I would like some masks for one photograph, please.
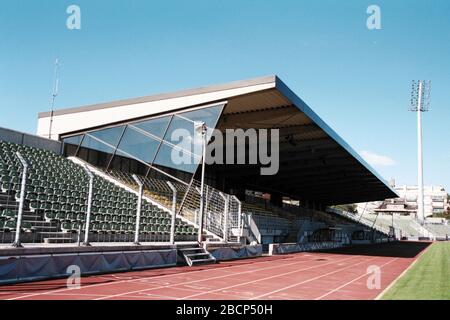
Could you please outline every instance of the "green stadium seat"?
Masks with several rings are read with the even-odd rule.
[[[56,215],[58,215],[54,212],[50,211],[45,211],[44,216],[46,221],[51,221],[56,220]]]
[[[4,209],[1,214],[1,217],[5,219],[12,219],[16,218],[17,214],[18,213],[14,211],[9,209]]]
[[[3,229],[6,230],[11,231],[16,230],[16,221],[14,220],[8,220],[3,222],[5,223],[4,224]]]

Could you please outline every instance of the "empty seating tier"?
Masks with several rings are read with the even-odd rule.
[[[57,239],[61,242],[74,241],[76,237],[74,233],[85,229],[89,184],[89,178],[82,167],[63,157],[52,152],[21,145],[0,141],[0,181],[1,185],[0,204],[0,241],[11,242],[10,230],[15,232],[22,175],[22,166],[15,153],[19,151],[29,165],[27,176],[22,230],[25,234],[23,242],[38,242]],[[131,241],[136,226],[137,195],[128,191],[113,183],[95,175],[94,180],[90,229],[93,234],[93,241]],[[161,209],[144,199],[141,210],[140,237],[150,241],[167,241],[170,233],[171,219],[171,214]],[[196,239],[197,229],[177,218],[176,223],[176,232],[177,240],[189,240]]]

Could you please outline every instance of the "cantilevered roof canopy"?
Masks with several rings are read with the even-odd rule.
[[[258,166],[234,165],[215,166],[214,170],[228,178],[263,191],[276,191],[300,199],[314,200],[326,204],[354,203],[396,197],[397,195],[379,175],[334,131],[276,76],[260,78],[165,94],[55,111],[53,115],[52,138],[57,139],[66,136],[135,120],[174,112],[219,102],[227,102],[217,125],[217,129],[238,128],[280,128],[280,170],[275,176],[260,176]],[[38,134],[47,137],[50,121],[50,112],[39,113]]]

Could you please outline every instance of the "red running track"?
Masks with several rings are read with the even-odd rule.
[[[413,262],[424,248],[424,247],[405,257],[401,255],[380,255],[367,253],[343,252],[301,253],[226,262],[206,266],[165,268],[86,277],[81,279],[81,289],[67,289],[65,279],[53,280],[5,286],[0,287],[0,299],[20,300],[25,299],[111,300],[200,299],[222,300],[233,299],[241,300],[254,299],[310,299],[374,299]],[[369,266],[378,266],[381,271],[381,284],[379,288],[369,289],[367,285]]]

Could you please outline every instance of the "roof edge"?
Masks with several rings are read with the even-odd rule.
[[[288,99],[298,108],[304,113],[313,121],[334,140],[340,145],[352,156],[357,160],[370,172],[386,186],[392,193],[396,197],[400,196],[375,169],[369,164],[342,138],[324,121],[295,93],[279,78],[275,75],[276,81],[276,88]]]
[[[276,85],[277,77],[276,75],[270,75],[261,77],[224,83],[177,91],[134,98],[118,100],[102,103],[87,105],[84,106],[60,109],[53,112],[54,116],[80,112],[84,112],[121,106],[170,99],[184,97],[201,94],[209,93],[217,91],[222,91],[258,85],[273,83]],[[38,118],[43,118],[51,116],[51,111],[38,112]]]

